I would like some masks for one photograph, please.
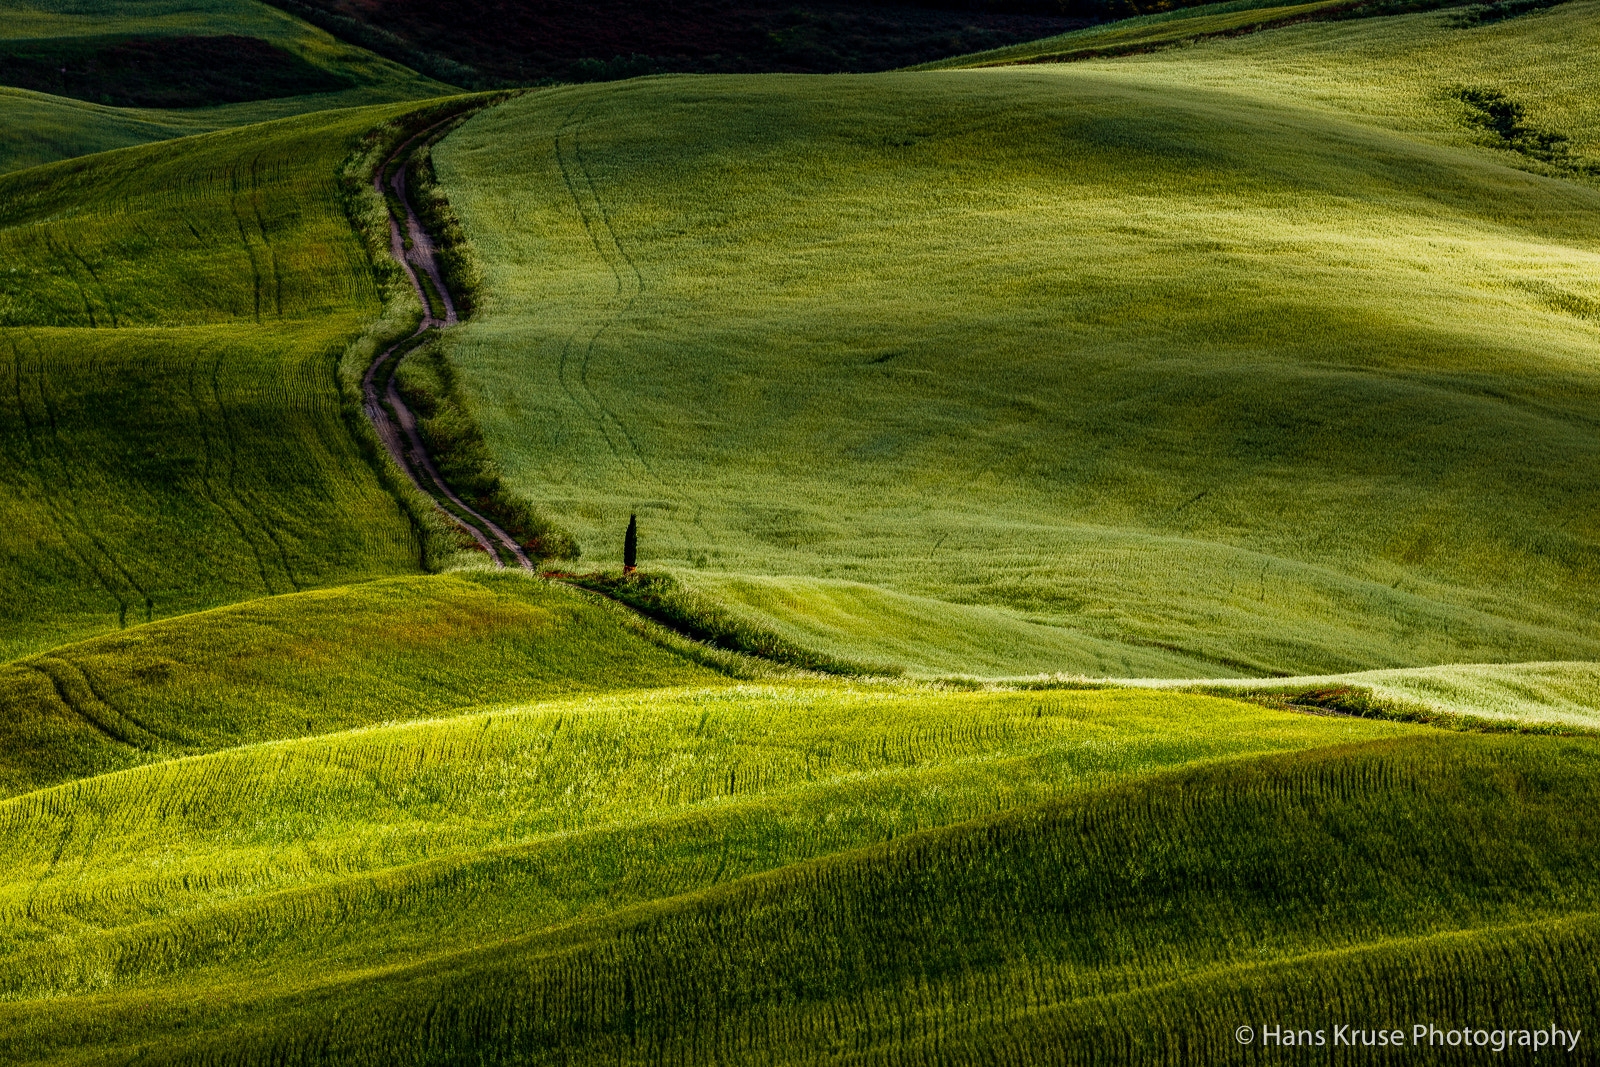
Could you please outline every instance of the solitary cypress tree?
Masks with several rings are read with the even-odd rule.
[[[630,521],[625,534],[623,553],[624,573],[632,573],[636,569],[638,532],[636,515],[630,515]]]

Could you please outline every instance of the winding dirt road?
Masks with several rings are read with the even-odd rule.
[[[405,403],[396,385],[396,372],[401,362],[430,332],[442,330],[460,321],[440,268],[435,242],[425,229],[408,198],[405,166],[393,167],[394,162],[415,152],[425,139],[453,116],[405,141],[376,171],[373,181],[375,191],[384,195],[384,175],[393,169],[388,188],[394,198],[390,203],[390,253],[405,271],[422,304],[423,317],[415,332],[376,355],[363,377],[362,388],[365,413],[390,456],[418,489],[429,496],[442,513],[471,537],[501,569],[508,557],[530,573],[536,569],[522,547],[503,529],[462,500],[445,481],[421,439],[414,414]],[[393,206],[397,202],[404,209],[404,220],[395,217]],[[422,277],[429,281],[436,299],[431,299]]]

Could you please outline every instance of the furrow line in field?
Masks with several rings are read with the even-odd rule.
[[[75,272],[69,266],[68,275],[74,285],[78,290],[84,306],[84,310],[91,328],[97,328],[98,324],[89,294]],[[47,235],[44,242],[58,262],[66,258],[60,246]]]
[[[190,380],[187,392],[195,415],[195,426],[199,430],[203,459],[203,463],[199,485],[203,496],[220,512],[224,515],[237,532],[239,540],[249,548],[253,556],[262,585],[268,596],[277,594],[268,575],[266,566],[258,547],[249,536],[238,516],[224,501],[212,484],[213,451],[209,429],[209,420],[200,401],[196,382],[198,367],[198,362],[190,364]]]
[[[31,669],[42,675],[50,681],[60,703],[69,711],[89,724],[97,731],[115,743],[131,748],[136,746],[126,737],[114,729],[100,717],[92,714],[83,707],[81,701],[75,701],[69,693],[66,683],[54,672],[48,669],[44,664],[49,661],[45,658],[41,658],[28,664]]]
[[[219,380],[222,357],[220,352],[212,369],[211,382],[212,402],[218,414],[224,438],[228,446],[228,486],[230,494],[240,505],[245,514],[254,518],[276,550],[284,576],[293,590],[299,591],[302,587],[295,577],[286,553],[271,524],[264,519],[265,510],[252,493],[248,502],[237,484],[238,454],[237,439],[227,407],[221,400]]]
[[[250,198],[259,233],[270,257],[274,282],[274,304],[276,313],[279,318],[283,317],[282,280],[276,249],[267,232],[260,206],[260,186],[258,176],[259,156],[252,160],[250,168],[251,180],[251,191]]]
[[[557,359],[557,380],[572,405],[594,422],[607,446],[619,463],[623,463],[623,458],[606,427],[604,418],[595,412],[592,397],[587,400],[580,395],[570,379],[569,368],[570,358],[577,332],[573,332],[563,344]],[[583,215],[581,202],[566,170],[560,146],[560,133],[552,141],[552,149],[565,182],[582,219]],[[584,219],[585,228],[587,233],[587,223]]]
[[[73,708],[83,715],[86,707],[97,705],[105,712],[94,716],[98,721],[117,722],[125,727],[130,726],[152,739],[169,744],[179,744],[176,740],[150,728],[105,697],[87,670],[77,662],[58,655],[47,655],[35,660],[35,670],[48,668],[53,673],[58,689],[81,690],[72,700]],[[151,746],[130,740],[124,743],[148,750]],[[131,739],[134,735],[130,731],[122,729]]]
[[[588,339],[580,368],[580,384],[616,425],[643,467],[649,470],[649,464],[625,421],[603,401],[590,384],[589,377],[596,345],[602,336],[633,309],[644,289],[643,277],[621,242],[584,157],[578,132],[574,130],[572,136],[573,157],[605,237],[604,242],[610,253],[606,258],[616,280],[618,298],[623,301],[622,306]],[[627,269],[619,267],[619,260]]]
[[[603,242],[585,218],[585,224],[599,251],[602,244],[610,249],[609,257],[602,252],[617,280],[618,298],[625,298],[621,307],[593,333],[586,344],[579,372],[579,380],[583,390],[613,422],[641,467],[668,494],[683,498],[696,506],[692,524],[709,534],[703,520],[704,505],[680,485],[670,483],[653,468],[625,419],[602,400],[590,383],[590,372],[597,344],[602,336],[631,312],[646,289],[645,281],[636,261],[623,243],[583,151],[580,137],[575,129],[572,134],[572,156],[605,238]],[[568,179],[569,191],[573,191],[571,180],[563,164],[563,176]]]
[[[109,290],[99,277],[97,273],[85,257],[69,244],[65,245],[68,251],[80,264],[89,275],[99,289],[113,328],[118,327],[119,322]]]
[[[255,250],[249,239],[243,219],[238,206],[238,181],[236,173],[233,178],[234,189],[230,198],[230,206],[241,241],[245,248],[252,269],[254,292],[254,318],[257,323],[261,322],[262,279],[260,267]]]
[[[72,474],[72,468],[67,456],[66,444],[61,435],[55,410],[51,402],[48,388],[49,376],[44,373],[43,351],[36,339],[29,335],[40,369],[37,383],[40,400],[52,435],[56,441],[55,458],[65,490],[66,505],[71,509],[73,526],[145,604],[145,622],[153,620],[153,599],[94,531],[86,520],[77,497],[77,483]],[[125,629],[127,610],[133,604],[121,593],[113,593],[121,606],[119,624]],[[90,565],[103,585],[111,588],[102,571]],[[88,559],[80,553],[80,558]]]
[[[119,627],[125,628],[129,604],[71,538],[62,520],[59,508],[46,488],[49,479],[40,478],[38,488],[44,512],[49,516],[51,525],[62,542],[117,604]],[[8,342],[13,352],[14,384],[19,421],[23,428],[34,470],[42,470],[44,459],[42,449],[37,439],[33,422],[28,416],[22,388],[23,372],[21,353],[14,340],[8,337]]]
[[[616,253],[609,246],[615,242],[614,234],[595,221],[601,214],[600,208],[587,202],[584,193],[594,196],[592,182],[585,173],[582,187],[574,178],[574,170],[581,170],[581,162],[577,155],[575,122],[570,113],[553,141],[556,162],[592,247],[613,275],[615,290],[610,306],[599,318],[586,321],[564,343],[558,363],[558,376],[568,394],[594,421],[615,458],[624,466],[635,465],[649,476],[655,477],[621,422],[597,396],[588,382],[588,371],[596,341],[633,303],[638,294],[633,289],[634,279],[618,267]],[[620,436],[627,446],[626,450],[618,445],[615,436]],[[563,139],[571,140],[571,149],[563,148]]]

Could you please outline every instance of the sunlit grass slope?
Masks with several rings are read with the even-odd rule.
[[[841,657],[867,656],[871,662],[895,665],[921,676],[1046,674],[1059,673],[1069,664],[1074,672],[1099,677],[1196,677],[1207,672],[1208,662],[1164,649],[1086,635],[1073,629],[1018,617],[990,606],[953,604],[947,601],[898,593],[866,583],[814,578],[775,577],[698,572],[694,583],[736,614],[770,628],[797,645]]]
[[[0,661],[109,629],[258,596],[419,569],[419,535],[352,436],[334,371],[344,349],[383,311],[372,268],[341,202],[340,168],[365,132],[402,112],[407,105],[342,111],[98,155],[0,177],[0,549]]]
[[[1600,730],[1600,664],[1589,662],[1550,662],[1542,663],[1437,666],[1279,679],[1267,682],[1239,679],[1191,680],[1181,683],[1137,682],[1142,685],[1180,684],[1187,687],[1221,688],[1244,693],[1294,692],[1309,688],[1327,690],[1349,687],[1369,692],[1374,700],[1398,713],[1411,709],[1483,720],[1564,726],[1591,731]]]
[[[1595,743],[1443,734],[1388,723],[1294,715],[1198,696],[1120,691],[945,694],[821,683],[593,697],[250,747],[121,772],[0,802],[0,909],[9,941],[0,963],[0,1055],[19,1062],[116,1062],[142,1051],[169,1063],[708,1062],[994,1062],[993,1046],[1017,1062],[1103,1062],[1182,1048],[1216,1063],[1242,1017],[1309,1018],[1332,1002],[1355,1018],[1527,1012],[1586,1023],[1596,988],[1597,822],[1571,815],[1595,806]]]
[[[1526,117],[1540,127],[1570,136],[1575,155],[1593,162],[1600,154],[1600,103],[1593,89],[1600,77],[1596,40],[1600,23],[1593,0],[1571,0],[1554,7],[1475,26],[1460,26],[1460,9],[1390,17],[1311,23],[1229,38],[1215,39],[1181,49],[1086,62],[1098,77],[1169,86],[1169,91],[1187,91],[1186,87],[1238,90],[1329,111],[1434,143],[1455,146],[1478,144],[1481,156],[1537,170],[1541,165],[1505,151],[1482,151],[1482,131],[1462,124],[1467,111],[1447,93],[1462,87],[1501,89],[1526,108]],[[988,53],[945,61],[953,68],[987,63]],[[1545,292],[1551,303],[1560,303],[1560,293]],[[1104,28],[1132,27],[1140,19]],[[1581,303],[1568,314],[1581,314]]]
[[[425,98],[448,92],[450,87],[342,41],[271,6],[251,0],[94,0],[66,3],[55,0],[0,0],[0,45],[44,39],[138,36],[142,37],[232,35],[257,38],[275,45],[352,84],[345,90],[218,106],[175,110],[121,108],[0,86],[0,173],[105,150],[237,126],[324,109]]]
[[[617,553],[630,511],[640,513],[642,560],[725,588],[739,575],[796,576],[780,621],[824,630],[828,604],[807,612],[808,581],[825,577],[989,609],[1076,632],[1057,670],[1101,671],[1108,641],[1227,665],[1225,673],[1317,673],[1443,663],[1600,658],[1599,307],[1600,189],[1490,146],[1450,86],[1497,86],[1528,105],[1527,122],[1567,133],[1580,156],[1600,137],[1600,2],[1574,3],[1468,32],[1436,15],[1309,25],[1123,61],[860,77],[668,78],[539,92],[477,116],[438,148],[438,169],[486,267],[483,313],[451,342],[492,446],[517,490],[559,506],[591,558]],[[1034,649],[1019,647],[1016,670],[1037,669]]]
[[[79,777],[256,742],[332,732],[358,726],[447,714],[475,705],[536,699],[574,692],[714,682],[721,674],[646,637],[632,615],[569,590],[522,577],[483,575],[392,579],[263,599],[128,629],[0,666],[0,795],[13,795]]]

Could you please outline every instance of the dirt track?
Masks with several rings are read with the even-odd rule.
[[[472,537],[499,567],[505,567],[502,552],[530,573],[535,567],[521,546],[501,528],[464,502],[446,483],[420,437],[416,419],[398,391],[394,375],[400,363],[425,334],[454,325],[460,320],[440,269],[436,246],[410,203],[406,187],[406,167],[396,167],[388,187],[405,212],[404,220],[396,218],[390,205],[390,253],[403,268],[423,307],[423,318],[414,333],[376,355],[362,379],[364,410],[390,456],[418,489],[432,498],[443,514]],[[382,196],[384,176],[395,161],[411,153],[449,118],[404,142],[375,172],[374,189]],[[418,273],[426,274],[444,311],[439,318]],[[412,245],[406,249],[406,236]]]

